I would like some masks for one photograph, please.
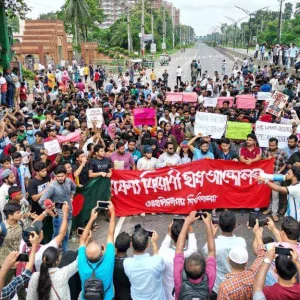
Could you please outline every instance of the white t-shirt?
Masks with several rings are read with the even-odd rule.
[[[286,216],[290,216],[299,221],[300,221],[300,183],[297,183],[299,184],[289,186],[287,187],[288,193],[288,203],[287,207]]]
[[[182,69],[180,68],[179,67],[176,71],[177,76],[182,76]]]

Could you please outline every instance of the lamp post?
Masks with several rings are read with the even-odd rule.
[[[233,22],[234,26],[234,38],[233,49],[237,48],[236,47],[236,34],[237,24],[242,20],[246,18],[247,17],[243,18],[239,19],[240,20],[235,20],[230,17],[226,16],[225,16],[226,18]]]

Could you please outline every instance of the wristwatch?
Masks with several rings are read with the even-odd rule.
[[[265,257],[263,261],[265,264],[271,264],[271,262],[269,258]]]

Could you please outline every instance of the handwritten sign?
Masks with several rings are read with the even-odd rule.
[[[204,107],[215,107],[217,106],[218,98],[213,98],[205,97],[204,100]]]
[[[196,136],[199,132],[202,133],[207,133],[211,134],[212,138],[219,139],[221,138],[224,132],[226,127],[227,117],[226,115],[215,114],[211,113],[197,112],[195,122],[195,134]]]
[[[229,101],[229,107],[232,107],[233,105],[233,97],[219,97],[218,100],[218,107],[221,108],[223,107],[223,102],[225,101]]]
[[[266,112],[276,116],[280,116],[281,112],[285,106],[288,100],[288,96],[280,92],[276,91],[272,96],[269,102]]]
[[[197,102],[198,96],[196,92],[183,92],[179,93],[173,92],[167,92],[166,95],[167,101],[174,102],[189,102],[187,103],[193,102]]]
[[[182,102],[183,100],[183,96],[181,94],[175,93],[167,93],[166,100],[166,101],[173,102]]]
[[[235,140],[246,140],[248,134],[250,134],[252,130],[252,127],[250,123],[237,122],[233,122],[229,121],[227,123],[226,136],[227,138]]]
[[[86,110],[87,122],[87,123],[88,128],[93,128],[95,123],[97,128],[101,128],[101,127],[103,123],[103,113],[102,108],[91,108]]]
[[[257,95],[257,100],[261,100],[264,101],[270,99],[272,97],[272,93],[266,92],[258,92]]]
[[[48,156],[52,156],[53,155],[61,152],[61,150],[59,142],[57,139],[54,139],[54,140],[46,142],[44,142],[44,146],[48,153]]]
[[[137,108],[139,109],[134,109],[134,124],[135,126],[144,125],[155,126],[156,122],[156,112],[155,108]]]
[[[287,146],[288,141],[288,137],[292,134],[292,125],[289,125],[270,123],[258,121],[257,120],[255,133],[259,143],[260,148],[261,147],[268,147],[269,141],[270,138],[274,137],[278,139],[278,146],[279,148],[283,148]]]
[[[236,102],[237,108],[246,109],[254,109],[256,105],[256,98],[250,95],[240,95],[236,97]]]

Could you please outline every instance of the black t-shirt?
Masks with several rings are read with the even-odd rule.
[[[40,150],[45,148],[44,145],[44,143],[40,144],[34,143],[30,145],[31,150],[33,154],[33,160],[35,161],[39,159],[40,159],[40,154],[41,156]]]
[[[131,287],[130,282],[126,274],[125,273],[123,264],[126,257],[122,258],[115,257],[115,261],[113,277],[113,281],[115,290],[115,300],[131,300],[130,287]]]
[[[88,172],[89,174],[89,169],[87,165],[85,165],[82,170],[79,176],[79,183],[82,185],[86,184],[89,181],[89,177]],[[79,165],[75,164],[72,165],[73,173],[79,168]]]
[[[102,172],[109,173],[109,171],[112,167],[111,162],[108,158],[104,158],[100,160],[96,158],[92,158],[89,164],[89,170],[92,170],[94,174],[95,173]]]
[[[34,212],[39,215],[43,212],[43,210],[39,204],[37,200],[37,202],[33,201],[31,197],[38,194],[46,188],[49,181],[50,181],[50,177],[47,176],[41,180],[36,179],[36,177],[32,178],[29,182],[27,190],[29,195],[29,196],[28,200],[31,206],[31,212]]]

